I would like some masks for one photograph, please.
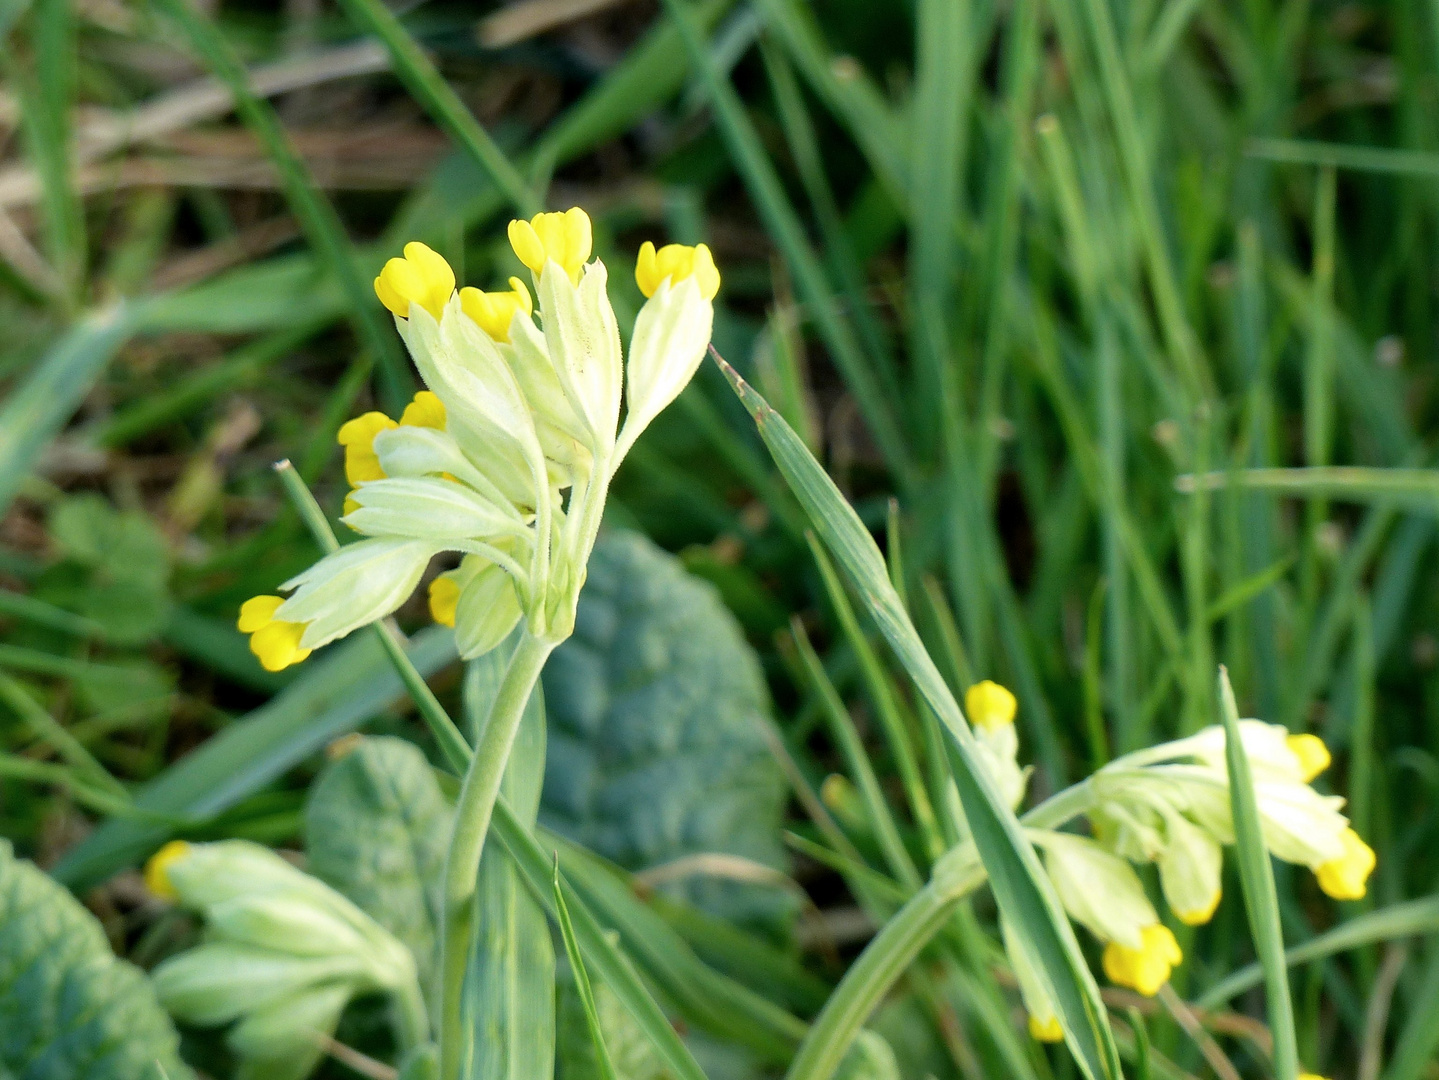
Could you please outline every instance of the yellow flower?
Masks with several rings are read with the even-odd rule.
[[[517,219],[511,221],[508,228],[508,237],[515,252],[521,262],[538,276],[552,259],[562,268],[573,282],[578,282],[581,271],[592,251],[592,228],[589,216],[581,209],[576,207],[562,213],[539,213],[529,221]]]
[[[1043,1020],[1031,1014],[1028,1019],[1028,1029],[1031,1037],[1038,1041],[1053,1043],[1061,1041],[1063,1037],[1063,1030],[1056,1016],[1051,1015]]]
[[[1298,1076],[1298,1080],[1328,1080],[1324,1077],[1322,1075],[1310,1072],[1301,1072]]]
[[[1331,755],[1322,739],[1312,734],[1289,735],[1285,741],[1287,746],[1299,760],[1302,781],[1308,783],[1327,769],[1331,762]]]
[[[1007,688],[986,679],[970,687],[965,694],[965,710],[971,723],[991,732],[1013,723],[1017,710],[1017,699]]]
[[[381,431],[399,426],[382,412],[372,411],[350,420],[340,427],[337,436],[338,443],[345,448],[345,468],[346,478],[352,486],[365,482],[386,478],[373,447],[374,438]]]
[[[276,620],[273,615],[284,602],[282,596],[262,595],[251,598],[242,605],[237,625],[240,631],[250,635],[250,648],[265,669],[274,672],[303,661],[313,650],[301,647],[300,641],[307,624]]]
[[[430,613],[435,622],[450,627],[455,627],[457,608],[461,590],[459,584],[452,576],[440,575],[431,581],[428,590],[428,601]]]
[[[172,840],[159,849],[146,864],[144,871],[144,881],[151,894],[161,899],[173,901],[178,899],[178,894],[169,878],[168,869],[177,861],[187,855],[191,848],[189,843],[179,840]]]
[[[529,291],[517,277],[509,277],[510,292],[497,291],[488,293],[472,287],[460,289],[460,299],[462,311],[494,340],[508,343],[511,322],[516,312],[522,312],[527,316],[532,313],[533,305]]]
[[[444,258],[423,243],[412,242],[405,245],[403,258],[392,258],[387,262],[374,283],[376,294],[385,307],[400,318],[409,318],[411,303],[417,303],[438,320],[457,283],[454,273]]]
[[[1320,865],[1315,872],[1321,889],[1328,895],[1336,899],[1347,900],[1356,900],[1364,897],[1367,890],[1366,881],[1376,864],[1376,855],[1352,828],[1346,828],[1341,835],[1343,854]]]
[[[1133,988],[1145,996],[1153,996],[1168,981],[1172,968],[1182,961],[1182,953],[1171,931],[1163,924],[1154,924],[1141,930],[1142,943],[1139,949],[1131,949],[1114,942],[1107,944],[1102,957],[1105,974],[1115,983]]]
[[[416,392],[411,403],[404,409],[399,426],[425,427],[440,430],[445,430],[447,419],[445,407],[437,395],[429,390]]]
[[[700,293],[707,299],[713,300],[720,286],[720,276],[708,247],[703,244],[692,247],[672,243],[656,250],[653,243],[647,241],[640,247],[635,274],[637,283],[645,297],[652,297],[665,278],[670,278],[672,287],[693,276]]]

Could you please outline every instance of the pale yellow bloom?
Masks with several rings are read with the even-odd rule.
[[[1155,924],[1143,929],[1141,947],[1137,949],[1128,948],[1116,942],[1109,942],[1103,953],[1103,967],[1108,978],[1117,984],[1129,987],[1146,996],[1153,996],[1169,979],[1172,968],[1182,961],[1183,955],[1171,931],[1163,924]]]
[[[677,286],[681,281],[692,277],[702,296],[711,301],[717,293],[720,285],[720,276],[708,246],[701,244],[693,247],[676,244],[665,245],[657,250],[651,242],[645,241],[638,254],[635,275],[638,286],[646,297],[653,297],[664,279],[669,278],[672,286]]]
[[[144,881],[149,891],[156,897],[171,901],[178,899],[178,894],[169,877],[168,868],[191,851],[191,845],[187,842],[179,840],[172,840],[160,848],[147,862],[144,871]]]
[[[1299,762],[1301,777],[1304,782],[1308,783],[1327,769],[1332,759],[1327,747],[1320,737],[1308,733],[1288,736],[1285,741],[1286,745],[1295,755]]]
[[[284,602],[282,596],[260,595],[246,601],[241,607],[237,626],[240,631],[250,635],[250,648],[265,669],[274,672],[303,661],[312,651],[299,645],[307,624],[276,620],[273,615]]]
[[[1367,879],[1377,863],[1375,853],[1358,835],[1352,828],[1346,828],[1341,835],[1343,854],[1320,865],[1315,871],[1321,889],[1328,895],[1336,899],[1355,900],[1363,898],[1367,890]]]
[[[445,430],[447,419],[445,407],[438,397],[432,391],[424,390],[416,393],[411,402],[403,411],[399,426],[423,427],[439,430]]]
[[[1003,686],[989,680],[985,680],[970,687],[965,694],[965,711],[971,723],[986,730],[993,731],[1013,723],[1017,712],[1017,701],[1013,693]]]
[[[508,237],[517,256],[524,265],[537,275],[541,274],[550,260],[561,267],[573,282],[578,282],[581,271],[592,251],[592,228],[590,219],[582,209],[576,207],[564,212],[540,213],[528,221],[517,219],[511,221],[508,228]]]
[[[412,242],[405,245],[403,258],[391,258],[374,281],[375,293],[388,310],[400,318],[409,318],[410,304],[417,303],[438,320],[455,287],[456,281],[454,273],[444,258],[423,243]]]
[[[460,300],[462,309],[467,316],[484,330],[489,337],[498,342],[509,342],[511,321],[517,312],[529,316],[533,310],[533,303],[529,291],[518,278],[512,277],[507,280],[511,291],[485,292],[472,287],[466,287],[460,290]]]

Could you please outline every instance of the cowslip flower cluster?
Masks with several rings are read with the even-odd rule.
[[[1047,829],[1027,829],[1066,913],[1104,944],[1102,964],[1109,981],[1152,997],[1184,958],[1172,931],[1162,922],[1133,866],[1152,862],[1157,868],[1165,902],[1181,923],[1198,926],[1210,920],[1221,898],[1222,847],[1235,841],[1225,753],[1225,729],[1216,725],[1185,738],[1120,757],[1099,770],[1087,781],[1090,836]],[[1320,794],[1310,784],[1331,762],[1326,745],[1313,734],[1290,734],[1284,727],[1250,719],[1239,722],[1240,735],[1253,775],[1264,841],[1273,856],[1311,868],[1323,892],[1342,901],[1362,898],[1376,857],[1340,812],[1344,799]],[[992,777],[1013,806],[1022,800],[1029,773],[1017,765],[1018,739],[1012,727],[1018,704],[1008,690],[987,681],[970,688],[965,703]],[[1001,920],[1001,930],[1029,1017],[1030,1035],[1044,1041],[1059,1041],[1063,1034],[1052,1004],[1018,935]]]
[[[234,840],[207,844],[169,843],[148,862],[144,876],[152,893],[204,916],[208,929],[204,943],[161,962],[152,975],[161,1002],[175,1017],[204,1027],[233,1023],[226,1041],[241,1061],[237,1077],[258,1080],[298,1080],[312,1072],[321,1054],[321,1036],[332,1035],[344,1008],[356,995],[377,992],[391,993],[410,1026],[423,1028],[424,1018],[414,958],[406,947],[350,901],[268,849],[246,841]]]
[[[508,235],[515,254],[529,270],[538,309],[526,284],[513,276],[504,291],[459,288],[449,263],[425,245],[413,242],[386,265],[374,283],[428,389],[417,394],[398,421],[374,411],[349,421],[338,433],[351,490],[342,521],[366,538],[346,546],[280,586],[290,596],[258,596],[244,603],[238,623],[264,667],[274,671],[304,660],[312,650],[391,613],[412,594],[433,555],[447,551],[461,554],[460,566],[434,580],[428,594],[432,617],[454,628],[462,657],[478,656],[501,642],[522,619],[533,636],[554,643],[568,637],[611,479],[635,439],[691,380],[709,343],[719,276],[707,247],[643,245],[634,274],[646,301],[636,319],[626,359],[607,292],[607,267],[591,257],[591,222],[582,209],[511,221]]]

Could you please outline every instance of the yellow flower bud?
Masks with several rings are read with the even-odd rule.
[[[1324,1077],[1322,1075],[1310,1072],[1301,1072],[1298,1077],[1298,1080],[1328,1080]]]
[[[969,687],[965,696],[965,711],[971,723],[992,732],[1013,723],[1017,710],[1017,699],[1008,689],[992,681],[986,680]]]
[[[159,849],[146,864],[144,871],[144,881],[149,891],[158,898],[170,901],[178,900],[178,894],[168,876],[168,868],[190,852],[191,844],[180,840],[172,840]]]
[[[423,243],[413,242],[405,245],[403,258],[391,258],[374,281],[375,293],[387,309],[400,318],[409,318],[411,304],[418,304],[438,320],[455,287],[455,275],[446,260]]]
[[[273,615],[284,602],[282,597],[270,595],[252,597],[242,605],[237,625],[240,631],[250,635],[250,649],[266,670],[275,672],[307,659],[312,650],[301,647],[300,642],[307,624],[276,620]]]
[[[1154,924],[1141,930],[1142,945],[1137,949],[1128,948],[1115,942],[1107,944],[1102,957],[1105,974],[1114,983],[1131,988],[1146,996],[1153,996],[1169,979],[1172,968],[1182,961],[1182,953],[1171,931],[1163,924]]]
[[[672,287],[693,276],[700,293],[707,299],[713,300],[720,286],[720,276],[708,247],[703,244],[692,247],[672,243],[656,250],[653,243],[647,241],[640,247],[635,273],[637,283],[645,297],[652,297],[664,280],[669,277]]]
[[[497,291],[488,293],[472,287],[461,288],[460,295],[462,310],[473,321],[492,339],[499,342],[508,342],[511,322],[516,313],[522,312],[527,316],[531,314],[533,305],[529,291],[518,278],[512,277],[507,280],[511,288],[508,292]]]
[[[1320,865],[1315,871],[1320,887],[1328,895],[1339,900],[1356,900],[1364,897],[1367,890],[1367,879],[1377,863],[1375,853],[1358,835],[1352,828],[1346,828],[1341,835],[1343,854]]]
[[[428,589],[428,604],[432,618],[439,624],[451,627],[455,626],[457,608],[461,590],[457,580],[447,575],[441,575],[432,580]]]
[[[529,221],[517,219],[511,221],[508,230],[509,240],[520,261],[538,276],[550,260],[556,262],[576,284],[592,249],[592,228],[589,216],[581,209],[576,207],[562,213],[539,213]]]
[[[1031,1037],[1038,1041],[1051,1043],[1060,1042],[1063,1038],[1063,1030],[1056,1016],[1052,1016],[1042,1019],[1031,1014],[1028,1019],[1028,1029]]]
[[[1307,784],[1327,769],[1331,762],[1331,755],[1322,739],[1314,735],[1306,734],[1289,735],[1285,740],[1286,745],[1298,758],[1302,778]]]
[[[396,427],[397,423],[381,412],[368,412],[345,423],[339,430],[337,436],[338,443],[345,448],[345,474],[351,485],[386,478],[373,447],[374,438],[381,431]]]
[[[404,409],[399,426],[423,427],[441,430],[445,430],[447,419],[445,407],[437,395],[429,390],[416,392],[411,403]],[[373,436],[371,436],[371,448],[373,444]]]

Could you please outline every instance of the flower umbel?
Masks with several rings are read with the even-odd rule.
[[[553,644],[568,637],[612,477],[635,439],[690,381],[708,343],[719,276],[707,248],[646,247],[636,271],[643,281],[660,274],[636,320],[626,371],[603,263],[590,260],[593,230],[583,209],[513,221],[508,234],[517,256],[532,271],[543,317],[537,326],[530,289],[516,277],[494,293],[457,285],[444,258],[418,242],[387,263],[375,284],[426,385],[397,421],[377,411],[352,419],[339,430],[351,491],[343,520],[366,539],[345,546],[281,586],[290,596],[255,597],[242,609],[241,626],[264,665],[273,671],[304,659],[313,650],[393,611],[413,592],[433,555],[453,551],[462,561],[430,586],[430,611],[437,621],[454,626],[460,650],[467,659],[492,648],[523,620],[531,637]],[[619,423],[623,396],[629,402],[624,424]]]

